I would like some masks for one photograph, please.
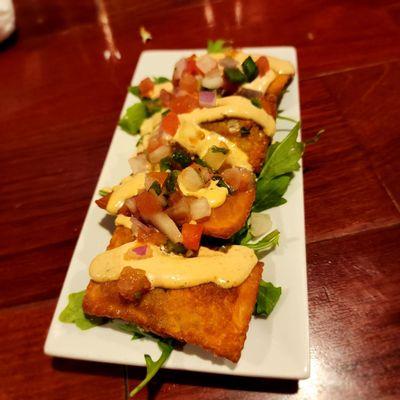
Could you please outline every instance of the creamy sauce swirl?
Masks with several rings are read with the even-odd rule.
[[[254,251],[244,246],[235,245],[230,247],[226,253],[209,249],[205,247],[200,247],[198,257],[188,258],[173,254],[166,254],[159,247],[151,245],[152,257],[140,259],[130,258],[127,254],[140,244],[136,242],[130,242],[114,249],[105,251],[94,258],[89,269],[90,278],[97,282],[103,282],[117,280],[126,265],[144,271],[153,288],[158,287],[168,289],[178,289],[190,287],[212,282],[223,288],[229,288],[239,286],[249,275],[251,271],[258,261]]]

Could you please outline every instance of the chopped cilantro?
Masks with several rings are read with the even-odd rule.
[[[158,181],[155,180],[151,185],[149,189],[149,190],[153,190],[156,194],[157,196],[161,194],[162,190],[160,185]]]
[[[214,144],[211,148],[211,152],[216,153],[221,153],[225,155],[229,153],[229,149],[223,147],[219,147],[215,145]]]
[[[258,73],[258,68],[251,56],[248,56],[242,64],[242,66],[243,70],[248,82],[252,81],[257,77]]]
[[[246,80],[246,76],[237,68],[225,68],[224,71],[224,73],[227,78],[230,82],[240,84],[245,82]]]
[[[159,84],[163,83],[170,82],[170,79],[169,79],[165,77],[162,76],[158,77],[153,77],[153,83],[155,84]]]
[[[262,108],[262,105],[260,100],[256,98],[252,98],[251,101],[251,102],[255,107]]]
[[[210,53],[220,53],[224,51],[224,47],[226,42],[222,39],[218,39],[214,41],[212,40],[208,40],[207,43],[207,52]]]

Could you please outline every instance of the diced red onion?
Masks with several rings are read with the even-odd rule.
[[[211,208],[208,202],[205,198],[202,197],[191,201],[190,206],[190,211],[192,218],[192,219],[197,220],[208,217],[211,215]]]
[[[174,80],[179,80],[181,77],[186,67],[187,63],[186,59],[184,58],[183,58],[177,62],[175,66],[173,77]]]
[[[150,153],[148,155],[149,161],[153,164],[160,162],[161,160],[162,159],[170,155],[171,151],[171,149],[169,145],[162,145]]]
[[[234,59],[230,57],[226,57],[222,59],[219,62],[220,65],[225,68],[233,68],[237,66],[238,64],[238,62]]]
[[[263,96],[263,93],[259,91],[251,89],[241,88],[238,92],[237,94],[243,97],[250,99],[256,98],[259,99]]]
[[[128,160],[130,166],[133,174],[137,174],[137,173],[146,171],[147,167],[148,167],[148,163],[144,154],[140,154],[134,157],[133,157]]]
[[[137,210],[136,202],[134,198],[130,198],[126,200],[125,199],[125,204],[128,208],[133,215]]]
[[[149,217],[149,221],[157,228],[168,237],[171,241],[175,243],[182,242],[182,235],[174,221],[164,212],[159,212],[154,214]]]
[[[199,103],[201,107],[214,107],[216,104],[216,93],[211,91],[200,91],[199,96]]]
[[[200,176],[196,171],[196,170],[191,167],[187,167],[181,172],[181,176],[180,177],[184,186],[190,191],[196,191],[200,189],[200,188],[204,186],[204,183]]]
[[[135,248],[132,249],[132,251],[136,254],[140,256],[142,256],[146,255],[147,250],[148,246],[146,245],[142,245],[144,246],[139,246]]]
[[[212,70],[217,67],[217,61],[208,55],[204,55],[200,57],[196,62],[197,67],[205,74],[206,74]]]

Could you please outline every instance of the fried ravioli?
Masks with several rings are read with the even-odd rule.
[[[121,287],[118,280],[103,283],[89,282],[83,304],[84,310],[88,315],[122,319],[136,324],[145,330],[164,337],[171,337],[179,341],[200,346],[218,356],[224,357],[234,362],[238,361],[246,338],[246,334],[255,303],[263,266],[258,262],[247,279],[239,286],[228,289],[224,289],[212,283],[205,284],[185,289],[165,289],[157,288],[143,294],[139,301],[130,301],[121,295]],[[129,242],[126,228],[120,227],[113,235],[109,248],[115,248],[114,244],[122,245],[124,241]]]

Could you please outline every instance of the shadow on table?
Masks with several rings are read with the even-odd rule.
[[[194,372],[174,370],[160,370],[148,387],[148,400],[155,400],[159,391],[164,384],[173,384],[206,387],[227,390],[247,391],[252,392],[264,392],[286,394],[295,394],[298,390],[298,380],[256,378],[227,375]],[[128,367],[128,386],[130,390],[133,389],[134,385],[144,378],[146,372],[144,368],[138,367]]]

